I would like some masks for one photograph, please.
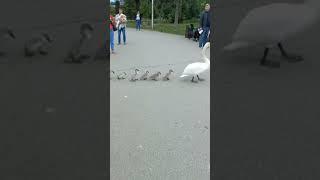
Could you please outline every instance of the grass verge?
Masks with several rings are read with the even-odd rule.
[[[199,24],[196,22],[190,22],[188,23],[182,23],[177,25],[170,23],[154,23],[154,28],[153,30],[155,31],[167,33],[173,34],[180,35],[184,36],[185,35],[186,25],[190,25],[191,23],[195,25]],[[148,20],[147,22],[143,22],[141,27],[142,29],[146,29],[150,30],[152,29],[151,24]],[[135,21],[128,21],[127,24],[127,26],[131,28],[135,28],[136,26],[136,25]]]

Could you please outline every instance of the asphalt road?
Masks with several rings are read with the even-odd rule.
[[[274,2],[290,2],[288,1],[258,1],[247,0],[245,1],[217,1],[215,11],[214,64],[215,68],[214,75],[214,109],[213,113],[214,125],[214,154],[216,179],[241,179],[250,180],[258,179],[262,180],[279,179],[302,179],[307,180],[318,179],[320,175],[317,170],[319,159],[318,153],[320,149],[319,138],[319,92],[320,62],[318,56],[319,40],[318,36],[319,22],[315,27],[283,43],[290,52],[303,55],[306,61],[291,64],[280,58],[278,49],[273,49],[270,58],[281,61],[281,69],[271,69],[259,66],[259,61],[263,54],[263,49],[259,48],[244,49],[231,54],[222,52],[221,48],[231,42],[232,35],[241,20],[250,9]]]
[[[189,63],[201,60],[200,50],[197,43],[179,36],[145,30],[138,32],[133,29],[127,29],[128,38],[127,45],[116,45],[116,54],[111,55],[110,69],[117,73],[126,72],[130,75],[135,68],[139,68],[143,73],[147,70],[153,73],[160,71],[164,74],[170,69],[174,69],[174,77],[169,81],[143,81],[131,82],[127,79],[119,81],[113,77],[110,81],[111,147],[111,180],[125,179],[130,180],[159,180],[168,179],[180,180],[209,179],[210,165],[210,71],[200,76],[206,80],[198,83],[191,83],[189,78],[183,79],[179,78],[185,66]]]

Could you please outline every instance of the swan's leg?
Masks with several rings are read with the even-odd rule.
[[[263,57],[262,58],[260,62],[261,65],[265,66],[276,67],[280,67],[280,63],[278,62],[271,61],[267,61],[267,56],[269,52],[269,48],[265,48]]]
[[[193,75],[191,82],[196,83],[198,82],[196,81],[194,81],[194,77]]]
[[[284,49],[281,43],[278,43],[278,46],[281,52],[282,56],[286,58],[288,61],[289,62],[298,62],[304,60],[302,56],[296,55],[289,55]]]
[[[204,79],[199,78],[198,74],[197,77],[199,81],[204,81]]]

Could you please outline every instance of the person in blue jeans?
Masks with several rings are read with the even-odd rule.
[[[116,17],[116,19],[118,27],[118,45],[122,44],[121,43],[121,34],[123,34],[123,41],[125,45],[126,43],[126,24],[127,20],[125,15],[123,14],[123,10],[121,9],[119,9],[119,13]]]
[[[116,26],[114,18],[111,14],[110,17],[110,21],[109,25],[110,35],[110,43],[111,53],[114,53],[114,26]]]
[[[140,13],[138,10],[136,17],[136,30],[139,30],[140,32],[141,26],[141,18]]]
[[[206,4],[205,6],[205,10],[202,14],[200,20],[200,27],[201,27],[203,31],[200,36],[199,41],[199,47],[201,48],[205,45],[208,40],[208,36],[210,31],[211,21],[211,17],[210,4]]]

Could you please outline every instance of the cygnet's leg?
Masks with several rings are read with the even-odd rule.
[[[269,48],[265,48],[263,57],[262,58],[260,62],[261,65],[265,66],[274,67],[278,67],[276,68],[280,67],[280,62],[270,61],[271,60],[267,61],[267,56],[269,52]]]
[[[27,57],[31,57],[35,56],[35,53],[30,51],[29,49],[25,48],[25,56]]]
[[[74,63],[81,64],[82,62],[79,54],[78,53],[74,53],[70,52],[70,54],[69,54],[67,59],[65,59],[65,63]]]
[[[82,54],[78,57],[80,57],[80,59],[85,60],[85,59],[89,59],[90,57],[91,56],[86,54]]]
[[[197,75],[198,80],[200,81],[204,81],[204,79],[198,77],[200,76]]]
[[[39,49],[39,53],[42,55],[47,55],[49,50],[49,47],[45,45],[43,47],[42,45]]]
[[[278,46],[281,52],[282,56],[286,58],[288,61],[289,62],[297,62],[302,61],[304,60],[302,56],[289,54],[285,51],[281,43],[278,43]]]

